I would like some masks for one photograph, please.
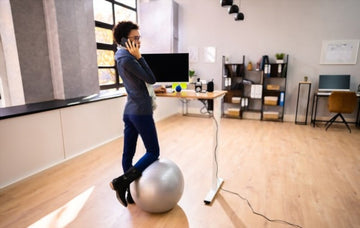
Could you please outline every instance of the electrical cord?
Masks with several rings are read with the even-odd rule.
[[[230,191],[223,188],[220,189],[222,190],[229,193],[233,194],[237,196],[243,200],[246,201],[253,214],[260,216],[264,218],[268,221],[270,222],[281,223],[296,227],[301,228],[303,228],[302,227],[296,224],[291,223],[283,220],[277,219],[271,219],[266,216],[263,214],[256,212],[253,208],[249,201],[244,197],[243,197],[239,194],[235,192]]]
[[[218,164],[217,153],[216,153],[218,145],[218,129],[219,129],[217,121],[214,115],[212,117],[215,123],[216,127],[215,143],[214,154],[214,158],[216,166],[216,179],[218,179],[218,168],[219,170]]]
[[[200,102],[203,103],[204,106],[200,109],[200,113],[203,114],[207,114],[211,115],[212,113],[212,111],[209,111],[208,108],[208,101],[203,99],[199,99]]]
[[[222,187],[221,186],[221,190],[237,196],[241,199],[247,202],[248,207],[250,208],[253,214],[263,217],[265,219],[270,222],[277,223],[281,223],[289,225],[294,227],[301,228],[302,228],[302,226],[288,222],[284,220],[276,219],[271,219],[266,216],[265,215],[255,211],[252,206],[248,199],[242,196],[238,193],[225,189]],[[216,150],[217,152],[218,142],[218,129],[219,129],[217,120],[216,119],[213,115],[212,117],[216,126],[216,132],[214,156],[216,167],[216,177],[218,180],[218,171],[219,167],[218,166],[217,155]]]

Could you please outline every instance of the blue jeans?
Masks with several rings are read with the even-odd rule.
[[[140,135],[146,148],[146,152],[134,166],[138,171],[142,172],[151,164],[158,159],[160,151],[159,146],[155,124],[152,115],[124,115],[123,120],[125,125],[124,132],[124,146],[123,151],[122,164],[124,172],[125,172],[132,167],[133,158],[135,154],[138,135]]]

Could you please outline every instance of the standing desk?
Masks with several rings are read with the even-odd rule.
[[[317,114],[317,110],[318,102],[319,98],[327,98],[329,97],[331,93],[325,92],[315,92],[314,95],[312,106],[311,119],[311,123],[315,128],[315,123],[318,122],[327,122],[327,120],[317,120],[316,118]],[[358,107],[356,117],[356,121],[354,122],[348,122],[356,125],[356,127],[359,127],[360,125],[359,115],[360,111],[360,93],[356,93],[357,98],[358,102]]]
[[[221,114],[221,100],[227,92],[225,91],[218,91],[202,93],[197,93],[194,91],[189,91],[183,90],[185,91],[170,93],[157,93],[156,96],[161,97],[177,98],[182,100],[193,99],[206,99],[214,101],[213,112],[213,151],[214,153],[212,157],[212,162],[213,166],[212,173],[212,182],[210,190],[204,200],[204,204],[210,204],[213,200],[224,181],[217,176],[218,167],[217,163],[218,151],[219,134]]]

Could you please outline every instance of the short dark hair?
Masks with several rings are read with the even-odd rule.
[[[138,28],[140,27],[136,24],[130,21],[122,21],[118,23],[118,24],[113,27],[113,36],[116,43],[119,44],[121,43],[121,38],[125,37],[126,38],[127,38],[131,30],[135,29],[136,30],[140,29]]]

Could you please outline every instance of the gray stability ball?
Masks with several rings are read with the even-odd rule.
[[[184,187],[184,179],[181,171],[177,165],[170,160],[166,159],[160,159],[151,164],[150,166],[145,169],[140,178],[131,183],[130,188],[131,193],[136,205],[145,211],[152,213],[161,213],[166,212],[170,210],[176,206],[182,195]]]

